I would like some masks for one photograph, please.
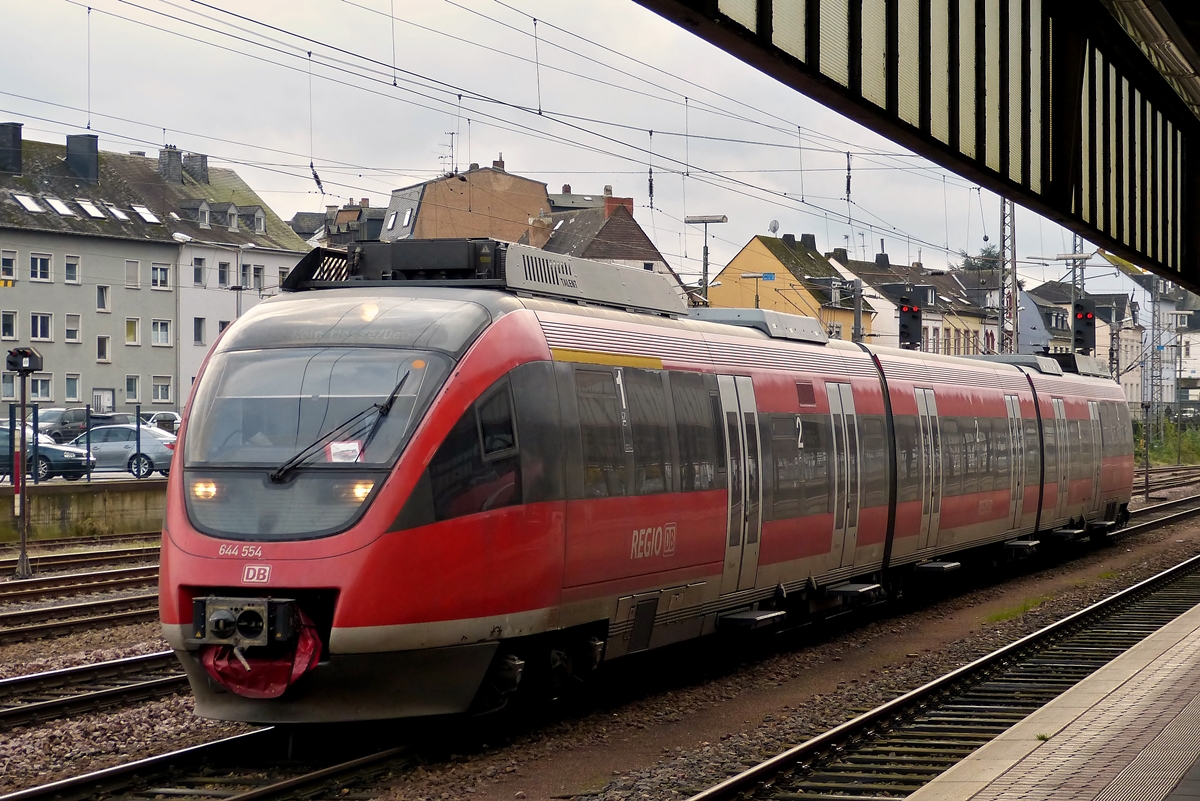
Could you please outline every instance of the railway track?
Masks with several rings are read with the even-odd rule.
[[[0,726],[4,727],[41,722],[67,716],[150,699],[173,693],[186,687],[187,682],[173,653],[168,651],[0,680]]]
[[[411,749],[405,745],[391,745],[373,750],[354,747],[352,738],[322,738],[318,741],[307,742],[298,734],[265,727],[249,733],[156,756],[90,774],[0,796],[0,801],[22,801],[51,798],[62,801],[103,796],[125,800],[170,798],[223,799],[230,801],[258,801],[262,799],[304,799],[308,801],[373,798],[382,793],[369,793],[412,764]],[[363,738],[357,741],[380,742],[374,738]]]
[[[31,540],[27,546],[32,550],[41,550],[107,545],[158,540],[161,536],[161,531],[152,532],[98,535],[82,537],[67,537]],[[20,545],[16,542],[2,542],[0,546],[0,553],[14,553],[18,551]]]
[[[1200,555],[988,655],[692,796],[690,801],[724,801],[728,799],[791,801],[894,799],[907,796],[1182,613],[1200,603]]]
[[[67,553],[39,554],[30,554],[29,559],[32,570],[37,573],[59,572],[89,568],[144,564],[157,561],[160,551],[160,545],[153,545]],[[0,575],[10,574],[16,569],[17,557],[0,558]]]
[[[157,581],[159,572],[157,564],[148,566],[117,569],[93,572],[58,575],[0,583],[0,603],[10,603],[55,598],[88,593],[151,585]]]
[[[50,606],[10,612],[0,612],[0,645],[43,638],[73,632],[154,620],[158,620],[158,594],[154,592],[71,604]]]

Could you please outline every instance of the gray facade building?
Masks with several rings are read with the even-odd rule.
[[[44,356],[45,371],[30,377],[30,400],[44,407],[91,405],[98,410],[179,410],[206,350],[240,309],[277,290],[279,281],[308,248],[231,170],[208,166],[206,157],[166,146],[157,158],[98,151],[96,135],[68,135],[66,146],[22,139],[20,123],[0,123],[0,350],[32,345]],[[19,399],[19,385],[14,375],[0,372],[0,404]]]

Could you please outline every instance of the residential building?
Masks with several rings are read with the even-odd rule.
[[[393,191],[379,238],[385,241],[408,239],[490,237],[511,242],[524,242],[540,248],[550,235],[548,222],[551,206],[544,183],[506,172],[502,155],[488,168],[472,163],[466,172],[448,174],[432,180]]]
[[[814,236],[806,233],[798,240],[792,235],[786,234],[780,238],[760,235],[752,238],[730,262],[711,280],[708,294],[709,306],[731,308],[760,308],[817,318],[833,339],[851,340],[853,331],[854,305],[852,287],[826,256],[817,251]],[[872,300],[863,304],[863,328],[866,335],[871,335],[876,316]],[[761,274],[762,278],[744,277]]]
[[[45,405],[91,404],[99,410],[131,410],[138,405],[171,410],[181,407],[195,372],[222,325],[236,318],[238,294],[220,286],[217,275],[223,264],[231,286],[244,274],[266,294],[308,249],[231,170],[208,167],[206,158],[166,146],[156,159],[142,155],[99,152],[95,134],[69,135],[65,146],[24,140],[20,123],[0,123],[0,345],[4,350],[30,344],[43,354],[46,370],[31,381],[31,399]],[[18,394],[15,377],[5,373],[0,382],[0,401],[14,401]],[[259,300],[259,291],[245,293],[244,308]]]

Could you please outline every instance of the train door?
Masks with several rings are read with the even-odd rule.
[[[1014,395],[1005,395],[1008,416],[1010,443],[1010,528],[1017,528],[1021,525],[1024,503],[1025,463],[1023,427],[1018,396]]]
[[[757,410],[751,378],[743,376],[717,376],[725,431],[729,492],[727,526],[727,545],[721,592],[726,593],[753,587],[756,579],[760,544],[761,514],[761,489],[760,442],[757,421]]]
[[[1091,513],[1098,513],[1100,509],[1102,492],[1103,444],[1103,430],[1100,417],[1098,401],[1089,401],[1090,432],[1092,447],[1092,486]]]
[[[936,546],[940,523],[940,504],[942,492],[942,472],[940,456],[940,441],[939,423],[934,390],[917,388],[915,392],[918,412],[918,427],[921,444],[922,478],[922,521],[918,541],[918,549]]]
[[[841,565],[852,564],[857,541],[858,518],[860,503],[859,435],[851,384],[827,383],[826,387],[832,421],[834,449],[835,503],[834,511],[833,554],[841,553]]]
[[[1056,438],[1057,458],[1057,474],[1055,478],[1057,485],[1057,496],[1054,519],[1059,520],[1066,516],[1068,501],[1068,487],[1070,471],[1070,461],[1071,453],[1065,409],[1065,404],[1062,398],[1052,398]]]

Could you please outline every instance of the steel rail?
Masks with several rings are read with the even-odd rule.
[[[37,555],[30,555],[29,560],[34,571],[53,570],[65,570],[90,567],[101,567],[130,562],[143,562],[147,559],[157,558],[161,550],[161,545],[150,546]],[[0,573],[6,573],[15,570],[17,557],[0,559]]]
[[[933,697],[971,679],[977,678],[1031,648],[1065,635],[1074,627],[1115,609],[1136,597],[1194,572],[1200,567],[1200,556],[1196,556],[1087,607],[865,713],[860,715],[690,797],[687,801],[722,801],[742,795],[753,788],[765,787],[768,780],[805,761],[839,748],[848,741],[871,732],[873,728],[911,713]],[[980,733],[974,746],[959,744],[964,756],[1008,727],[1004,726],[997,731]],[[1061,691],[1077,682],[1063,682]],[[844,791],[854,789],[850,783],[845,783]],[[884,792],[896,792],[896,788],[884,788]]]
[[[135,586],[143,586],[156,581],[159,574],[158,565],[154,565],[74,574],[59,574],[46,577],[0,582],[0,602],[12,602],[60,597],[93,592],[101,592]]]
[[[31,549],[68,548],[82,546],[95,546],[116,543],[135,542],[158,539],[162,536],[160,531],[153,532],[96,535],[72,537],[63,537],[31,540],[27,545]],[[20,544],[16,542],[2,542],[0,546],[0,552],[8,552],[17,550]]]
[[[186,686],[186,676],[181,671],[171,650],[156,653],[20,676],[0,680],[0,726],[11,726],[31,722],[41,722],[80,712],[109,707],[118,704],[150,699],[173,693]]]
[[[110,625],[119,625],[158,619],[158,594],[152,593],[85,603],[52,606],[16,612],[0,613],[0,645],[80,630],[95,630]]]

